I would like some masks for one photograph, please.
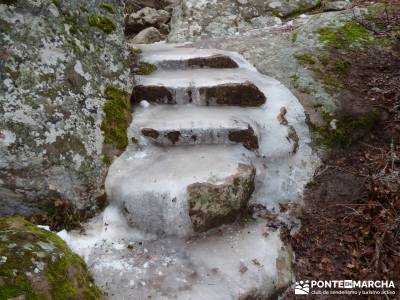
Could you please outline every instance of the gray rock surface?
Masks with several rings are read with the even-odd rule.
[[[126,0],[125,3],[128,13],[131,13],[145,7],[148,7],[158,9],[167,9],[172,6],[177,4],[180,0]]]
[[[345,10],[351,8],[351,2],[347,1],[331,1],[333,2],[328,2],[324,3],[323,8],[326,11],[336,11]]]
[[[224,183],[218,185],[207,183],[194,183],[187,187],[188,192],[189,214],[192,222],[194,231],[199,232],[205,231],[223,224],[231,222],[236,219],[238,214],[244,214],[246,210],[247,204],[255,188],[255,177],[256,171],[254,167],[248,165],[240,164],[236,174],[225,179]]]
[[[151,27],[144,29],[137,34],[137,35],[130,39],[129,40],[130,43],[135,44],[149,44],[161,41],[163,38],[162,34],[155,28],[154,27]]]
[[[262,73],[277,79],[292,90],[302,103],[310,118],[312,123],[317,124],[321,122],[320,112],[324,111],[333,112],[336,108],[336,99],[340,96],[340,92],[328,91],[322,79],[315,76],[312,64],[305,63],[301,58],[305,55],[314,59],[324,54],[324,44],[320,39],[319,29],[329,26],[340,26],[353,18],[353,11],[349,10],[338,12],[332,12],[300,17],[281,25],[243,32],[237,35],[231,36],[229,30],[219,31],[224,36],[212,38],[213,34],[206,30],[200,34],[204,39],[193,43],[198,48],[213,48],[232,51],[237,51],[248,60]],[[168,40],[197,40],[199,36],[188,32],[183,35],[176,27],[173,27]]]
[[[142,9],[127,16],[125,22],[125,26],[126,26],[125,30],[127,34],[133,34],[138,33],[144,29],[150,27],[154,27],[159,29],[163,27],[163,25],[167,23],[170,18],[170,14],[166,11],[161,9],[157,10],[149,7],[146,7]]]
[[[77,1],[53,1],[49,0],[23,1],[6,1],[10,5],[0,4],[0,200],[0,215],[19,213],[25,215],[30,215],[38,211],[41,206],[56,199],[67,200],[79,209],[91,206],[97,197],[103,194],[103,180],[107,169],[103,161],[103,136],[100,127],[104,114],[102,109],[105,102],[104,91],[106,86],[111,85],[130,91],[130,73],[127,61],[128,52],[125,48],[122,27],[122,9],[118,0],[109,1],[107,6],[101,0]]]
[[[184,0],[175,8],[171,22],[172,33],[168,40],[172,42],[178,42],[186,40],[196,40],[213,37],[219,37],[236,34],[251,29],[263,28],[269,25],[281,22],[278,17],[285,17],[318,7],[320,4],[320,0],[299,0],[277,1],[271,0],[267,1],[257,0],[223,0],[217,1],[207,0],[203,1],[193,0]]]

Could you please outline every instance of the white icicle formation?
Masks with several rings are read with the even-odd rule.
[[[259,204],[272,209],[279,203],[300,201],[304,185],[309,181],[318,162],[309,145],[310,139],[303,108],[291,92],[276,80],[260,74],[238,54],[224,51],[188,48],[187,44],[175,45],[155,44],[141,46],[143,61],[157,65],[159,69],[153,74],[139,77],[133,95],[135,110],[128,134],[132,142],[127,149],[110,167],[106,183],[106,191],[111,205],[103,215],[89,224],[87,235],[61,233],[73,249],[85,256],[98,284],[105,289],[112,299],[209,299],[228,299],[267,298],[288,285],[291,279],[290,253],[279,237],[279,232],[268,229],[261,218],[245,226],[231,223],[243,213],[251,195],[250,203]]]

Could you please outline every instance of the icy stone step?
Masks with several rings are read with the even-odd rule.
[[[177,145],[196,145],[203,144],[207,145],[216,144],[231,144],[240,143],[250,150],[258,149],[258,138],[251,119],[243,113],[244,108],[228,107],[217,107],[170,105],[155,105],[148,108],[138,108],[135,112],[135,117],[133,125],[133,129],[137,134],[141,134],[153,143],[166,146]]]
[[[249,73],[240,69],[199,69],[195,70],[165,71],[159,71],[147,76],[138,76],[137,80],[138,84],[135,87],[132,94],[132,101],[135,103],[145,100],[152,103],[177,104],[216,105],[225,105],[249,107],[254,107],[263,105],[266,101],[266,95],[251,80]]]
[[[221,69],[228,68],[237,68],[246,65],[246,63],[241,57],[234,53],[230,52],[213,49],[203,49],[191,48],[187,45],[184,44],[171,46],[167,44],[155,46],[151,44],[149,45],[138,45],[142,52],[141,57],[142,61],[156,65],[158,68],[166,70],[177,69],[211,68],[217,68]]]
[[[211,146],[181,147],[147,147],[145,151],[131,152],[126,152],[111,166],[106,183],[107,194],[109,201],[120,206],[130,224],[134,227],[144,231],[152,233],[184,236],[203,231],[234,221],[236,217],[244,212],[248,201],[254,189],[255,169],[244,157],[247,150],[240,146],[232,146]]]
[[[159,68],[166,70],[188,69],[207,68],[223,69],[226,68],[238,68],[238,64],[228,56],[219,54],[216,54],[208,56],[190,58],[186,59],[181,59],[177,60],[164,58],[166,59],[151,63],[154,64]],[[149,62],[147,59],[143,59],[144,62]]]

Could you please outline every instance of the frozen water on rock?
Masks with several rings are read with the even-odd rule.
[[[265,225],[261,222],[256,222],[243,228],[238,226],[223,227],[221,231],[213,232],[202,235],[196,239],[184,240],[175,237],[160,239],[146,237],[126,232],[126,225],[122,224],[115,208],[107,208],[105,213],[108,226],[104,226],[105,222],[98,218],[92,223],[87,235],[92,237],[87,241],[82,241],[82,235],[73,232],[68,235],[64,232],[59,233],[79,255],[84,256],[98,286],[106,291],[110,299],[168,299],[224,299],[237,299],[246,292],[256,289],[270,292],[279,287],[278,278],[281,271],[276,265],[277,259],[287,258],[289,255],[277,232],[270,232],[267,236]],[[108,230],[99,230],[102,226]]]
[[[141,127],[158,128],[169,127],[178,129],[182,129],[190,127],[212,128],[213,127],[225,127],[229,128],[243,122],[251,123],[251,119],[249,117],[250,111],[255,111],[259,108],[221,107],[212,107],[188,105],[154,105],[144,109],[140,108],[136,109],[135,114],[135,121],[133,124],[132,128]]]
[[[108,198],[128,212],[129,220],[136,227],[145,231],[170,234],[187,235],[192,233],[191,222],[187,213],[188,209],[186,194],[187,185],[198,182],[209,182],[220,185],[226,177],[235,174],[239,163],[246,162],[246,149],[240,146],[220,146],[172,147],[159,148],[147,146],[145,150],[132,152],[126,151],[110,168],[106,184]],[[143,159],[137,159],[138,155]]]
[[[256,109],[252,108],[243,109],[236,107],[212,107],[189,105],[154,105],[145,109],[140,108],[135,111],[135,121],[131,128],[131,135],[137,137],[144,143],[141,131],[144,128],[149,128],[157,131],[161,133],[166,132],[180,131],[180,135],[179,144],[234,144],[229,139],[229,134],[232,130],[241,131],[248,130],[249,126],[254,130],[256,125],[249,116],[251,111]],[[160,140],[164,141],[165,144],[171,144],[167,137],[161,136]],[[192,138],[195,133],[196,137]]]
[[[160,43],[151,44],[145,45],[139,45],[139,47],[142,51],[142,59],[149,63],[158,65],[170,61],[184,61],[195,58],[205,58],[217,55],[225,55],[230,57],[237,63],[239,67],[248,68],[252,68],[255,70],[242,56],[235,52],[225,51],[214,49],[206,49],[190,48],[190,43],[186,44],[181,44],[177,45],[173,44],[166,44],[162,42]]]
[[[186,88],[246,81],[254,83],[267,97],[267,102],[259,108],[175,106],[143,104],[135,109],[133,122],[128,131],[129,139],[138,140],[140,145],[133,144],[111,165],[106,182],[107,194],[111,204],[102,215],[94,219],[87,225],[84,233],[62,231],[58,233],[74,250],[85,258],[98,285],[106,291],[110,299],[211,299],[232,300],[256,291],[266,298],[290,281],[290,268],[278,263],[278,259],[290,256],[279,236],[279,232],[268,231],[262,219],[244,226],[232,225],[200,235],[194,235],[188,215],[186,188],[189,184],[197,182],[222,183],[225,177],[235,174],[239,163],[253,164],[257,169],[256,186],[251,202],[274,208],[278,203],[300,202],[304,185],[310,180],[319,161],[309,145],[310,137],[303,108],[291,92],[276,80],[260,74],[239,55],[223,51],[189,49],[186,45],[168,45],[159,43],[151,46],[141,46],[144,60],[150,62],[191,58],[218,53],[230,56],[241,68],[218,70],[213,69],[168,71],[160,70],[151,75],[139,78],[140,83]],[[207,145],[164,147],[153,146],[140,132],[141,127],[204,128],[232,126],[234,120],[251,124],[259,138],[259,148],[256,152],[247,150],[241,145]],[[278,117],[282,107],[286,108],[287,125],[279,122]]]
[[[230,83],[244,83],[252,78],[254,72],[249,73],[245,70],[241,69],[192,69],[194,70],[166,71],[158,71],[148,76],[138,76],[137,79],[138,84],[143,85],[155,85],[164,86],[168,88],[184,89],[185,88],[196,88],[213,86]]]

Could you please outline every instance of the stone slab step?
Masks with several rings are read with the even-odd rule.
[[[258,148],[258,138],[254,128],[253,122],[247,117],[242,108],[228,107],[183,106],[179,105],[153,105],[147,108],[138,108],[135,113],[133,128],[136,134],[140,134],[153,143],[160,145],[170,146],[172,145],[231,144],[240,143],[248,149],[253,150]]]
[[[146,147],[146,150],[133,153],[126,152],[112,165],[106,183],[107,195],[110,201],[120,206],[130,224],[134,227],[152,233],[185,236],[204,231],[233,221],[236,217],[244,212],[248,201],[254,189],[255,169],[246,159],[247,150],[240,146],[211,145],[213,146],[179,147]]]
[[[142,61],[156,65],[158,68],[166,70],[177,69],[215,68],[223,69],[226,68],[237,68],[245,64],[242,58],[235,53],[213,49],[204,49],[190,48],[187,44],[175,45],[172,46],[168,44],[155,46],[151,44],[149,45],[144,45],[134,46],[135,48],[139,47],[142,52],[141,57]]]
[[[138,76],[137,80],[137,84],[134,88],[132,95],[132,99],[133,103],[137,103],[143,100],[153,103],[172,104],[191,104],[207,106],[212,105],[224,105],[248,107],[255,107],[263,105],[267,100],[265,94],[252,82],[248,72],[237,69],[197,69],[195,70],[165,71],[159,71],[147,76]]]
[[[166,59],[156,62],[151,63],[159,68],[166,70],[187,69],[210,68],[220,69],[229,68],[238,68],[238,64],[228,56],[217,54],[208,56],[189,58],[184,60],[180,59],[176,60],[172,59]],[[150,63],[147,59],[144,59],[144,62]]]

